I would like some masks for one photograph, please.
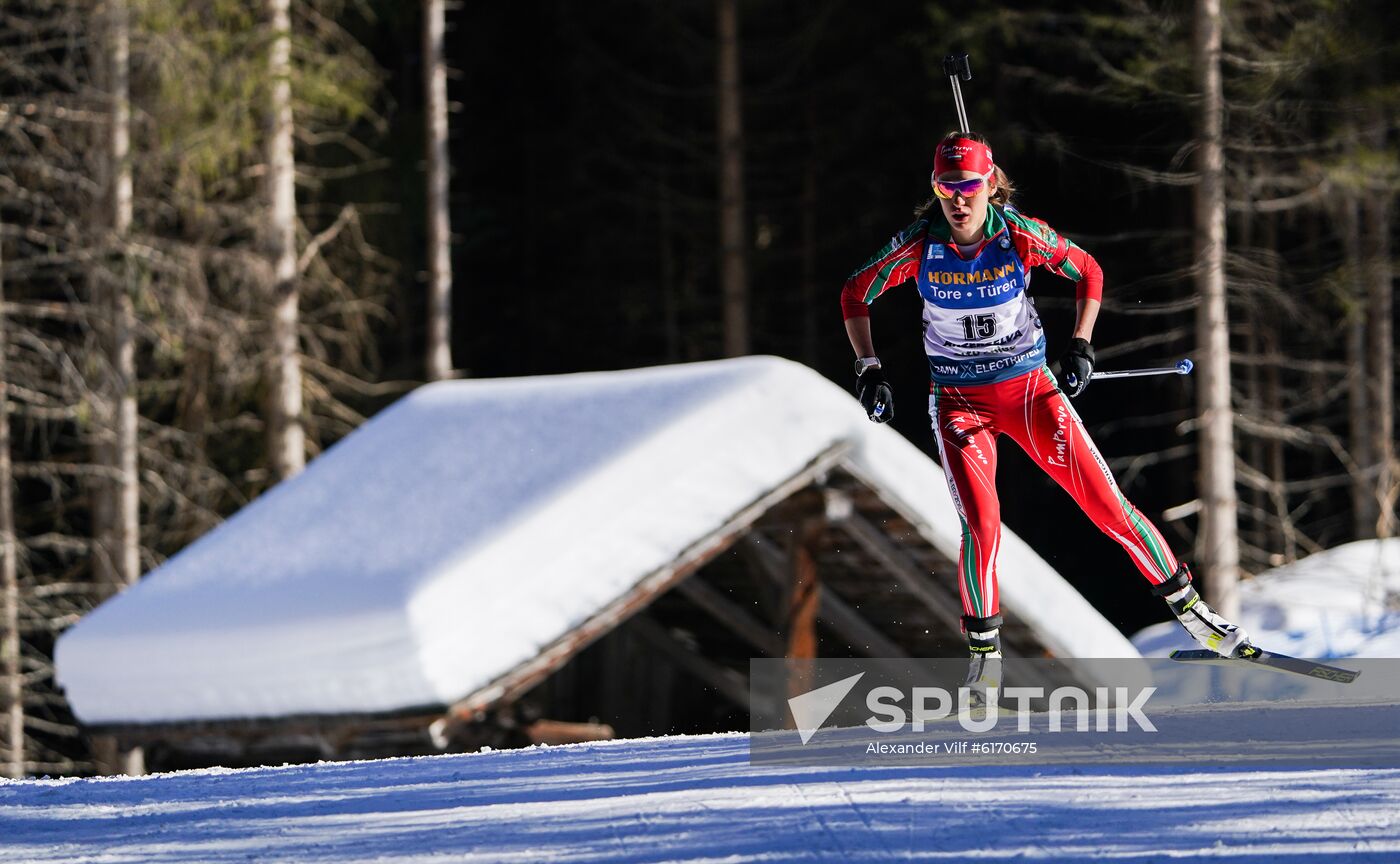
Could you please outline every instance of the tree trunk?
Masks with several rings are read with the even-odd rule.
[[[1391,203],[1385,192],[1377,191],[1367,196],[1363,209],[1367,268],[1368,373],[1372,448],[1369,455],[1377,471],[1373,489],[1376,518],[1373,535],[1382,539],[1396,536],[1397,522],[1395,510],[1400,482],[1400,472],[1397,468],[1393,415],[1394,409],[1393,270],[1390,259]]]
[[[19,631],[19,599],[13,505],[12,474],[8,415],[7,318],[4,311],[3,256],[0,256],[0,704],[3,708],[0,725],[4,732],[4,748],[0,752],[0,772],[12,779],[24,776],[25,751],[21,647]]]
[[[1220,0],[1196,0],[1194,51],[1201,97],[1197,159],[1199,178],[1195,191],[1196,284],[1198,297],[1197,350],[1200,379],[1198,402],[1200,426],[1200,498],[1202,503],[1198,554],[1209,600],[1226,618],[1238,616],[1237,582],[1239,573],[1238,504],[1235,485],[1235,461],[1230,381],[1230,353],[1225,272],[1225,222],[1223,134],[1223,92],[1221,74],[1221,25]]]
[[[718,135],[720,174],[720,268],[724,331],[723,352],[725,356],[739,356],[749,353],[748,296],[746,260],[744,169],[744,150],[737,0],[716,0],[718,27]]]
[[[296,243],[295,167],[293,149],[293,120],[291,98],[291,37],[289,0],[267,0],[272,34],[269,63],[270,93],[270,126],[267,146],[269,215],[268,252],[273,271],[274,312],[272,322],[271,396],[268,417],[269,448],[273,470],[278,480],[297,474],[305,465],[304,429],[302,423],[302,388],[299,343],[299,300]]]
[[[1272,560],[1271,564],[1290,563],[1297,559],[1297,540],[1288,509],[1286,485],[1287,478],[1284,442],[1276,436],[1266,444],[1267,457],[1264,470],[1270,481],[1270,497],[1276,518],[1270,523],[1273,531],[1270,549],[1282,549],[1282,562]],[[1271,363],[1264,368],[1263,385],[1264,415],[1271,424],[1282,425],[1286,422],[1283,400],[1282,376],[1278,364]],[[1280,259],[1278,218],[1273,215],[1263,219],[1265,247],[1270,251],[1267,282],[1273,292],[1282,290],[1278,263]],[[1273,307],[1259,310],[1259,330],[1263,353],[1267,356],[1277,356],[1280,351],[1280,324],[1277,312]]]
[[[1355,195],[1348,193],[1341,199],[1339,224],[1342,234],[1344,289],[1347,305],[1345,352],[1348,370],[1348,439],[1352,457],[1358,466],[1365,469],[1374,464],[1369,386],[1368,363],[1366,348],[1367,315],[1366,294],[1361,247],[1360,202]],[[1353,532],[1356,539],[1375,538],[1378,517],[1375,478],[1364,472],[1351,477],[1351,495],[1353,511]]]
[[[138,461],[138,407],[136,398],[134,268],[129,248],[129,237],[133,220],[133,183],[130,142],[130,26],[127,0],[108,0],[103,8],[104,64],[102,70],[110,103],[106,147],[106,188],[110,270],[99,269],[94,276],[94,304],[106,314],[95,328],[107,363],[96,400],[96,460],[106,471],[94,494],[93,527],[95,544],[94,577],[105,595],[136,583],[140,576],[140,495]],[[105,773],[114,773],[118,767],[100,766]]]
[[[138,459],[135,347],[135,316],[133,298],[133,268],[127,245],[133,218],[133,181],[130,151],[129,14],[126,0],[110,0],[110,17],[108,30],[112,111],[110,144],[112,229],[119,256],[117,278],[110,291],[112,387],[110,391],[115,403],[115,442],[111,452],[115,477],[112,486],[114,521],[110,548],[115,580],[121,586],[133,585],[140,578],[140,499]]]
[[[428,284],[428,331],[426,364],[428,380],[442,380],[452,377],[451,328],[452,272],[450,250],[449,183],[447,77],[443,51],[445,24],[445,0],[425,0],[423,39],[427,166]]]
[[[126,0],[108,0],[103,10],[103,52],[98,69],[110,102],[105,157],[106,213],[102,228],[110,231],[111,272],[101,268],[93,273],[93,304],[103,312],[95,328],[106,363],[94,400],[94,462],[104,470],[92,491],[93,578],[106,594],[136,582],[140,575],[139,480],[137,457],[137,406],[135,396],[135,316],[131,297],[132,263],[126,251],[133,214],[133,189],[130,153],[129,44],[129,12]]]
[[[1264,421],[1265,416],[1260,407],[1262,402],[1262,364],[1256,361],[1260,356],[1262,338],[1259,327],[1250,327],[1245,334],[1244,356],[1249,358],[1240,383],[1245,410],[1252,413],[1257,420]],[[1261,485],[1247,489],[1248,504],[1239,529],[1242,542],[1260,551],[1250,557],[1267,559],[1268,541],[1267,518],[1261,517],[1267,507],[1268,491]],[[1255,215],[1247,191],[1239,196],[1240,207],[1235,212],[1235,246],[1247,260],[1255,250]],[[1264,472],[1264,442],[1259,434],[1245,437],[1240,446],[1240,456],[1249,468]],[[1248,188],[1248,179],[1239,185]]]
[[[1372,459],[1377,471],[1374,488],[1378,512],[1374,536],[1384,539],[1395,536],[1397,528],[1396,506],[1400,485],[1400,468],[1397,464],[1394,436],[1394,388],[1393,267],[1391,262],[1392,192],[1383,186],[1368,191],[1362,200],[1363,255],[1366,260],[1369,371]],[[1373,105],[1369,122],[1370,147],[1378,152],[1384,152],[1389,117]]]

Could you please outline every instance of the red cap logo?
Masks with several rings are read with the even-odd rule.
[[[988,146],[980,142],[965,138],[957,138],[945,143],[938,148],[935,159],[935,176],[952,171],[968,171],[981,175],[985,175],[994,169],[994,165],[992,152]]]

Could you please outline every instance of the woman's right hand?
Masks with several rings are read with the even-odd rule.
[[[1060,376],[1059,384],[1062,391],[1071,398],[1077,397],[1087,387],[1092,376],[1095,361],[1094,350],[1087,340],[1080,338],[1071,339],[1067,349],[1059,364]]]
[[[893,416],[893,402],[892,391],[880,365],[869,365],[857,374],[856,394],[871,421],[879,423],[888,422]]]

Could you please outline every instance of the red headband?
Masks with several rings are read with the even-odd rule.
[[[935,177],[951,171],[969,171],[979,175],[985,175],[992,171],[994,166],[992,151],[986,144],[966,138],[956,138],[943,144],[938,148],[935,159]]]

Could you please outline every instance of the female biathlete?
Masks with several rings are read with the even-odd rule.
[[[1001,527],[996,481],[997,437],[1007,434],[1073,498],[1099,529],[1117,541],[1196,641],[1226,657],[1252,654],[1246,633],[1214,612],[1193,589],[1189,569],[1177,560],[1156,528],[1123,495],[1066,396],[1075,397],[1088,385],[1095,361],[1091,340],[1102,294],[1102,272],[1092,256],[1041,221],[1019,213],[1008,204],[1013,188],[981,134],[952,132],[938,144],[932,180],[934,196],[916,212],[916,220],[846,281],[841,297],[845,326],[856,355],[857,395],[872,421],[885,422],[893,415],[892,393],[873,346],[867,305],[889,288],[913,278],[923,299],[924,340],[931,373],[930,413],[943,467],[964,529],[958,569],[964,628],[972,657],[969,684],[999,679],[1001,623],[996,566]],[[1057,379],[1045,364],[1045,339],[1039,317],[1027,293],[1032,267],[1039,266],[1077,282],[1077,321]]]

